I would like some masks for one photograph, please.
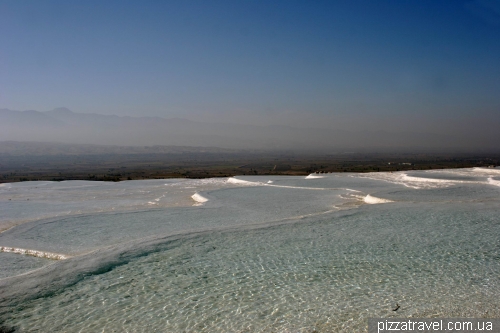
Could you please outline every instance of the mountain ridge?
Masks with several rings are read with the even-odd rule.
[[[7,109],[0,109],[0,141],[19,141],[60,142],[78,144],[129,146],[170,146],[215,147],[226,149],[260,149],[267,150],[328,151],[342,149],[412,149],[428,147],[430,149],[473,149],[480,145],[481,138],[445,135],[438,133],[428,133],[388,131],[349,131],[341,129],[303,128],[278,125],[227,124],[202,122],[181,118],[139,117],[108,115],[93,113],[76,113],[65,107],[61,107],[48,111],[38,111],[34,110],[18,111]],[[495,144],[491,144],[484,149],[495,148]]]

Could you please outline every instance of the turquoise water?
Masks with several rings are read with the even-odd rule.
[[[189,204],[146,209],[94,212],[36,220],[20,224],[0,235],[0,245],[66,254],[72,258],[58,261],[1,252],[0,261],[6,278],[0,279],[0,317],[4,325],[28,332],[341,332],[365,331],[368,317],[500,317],[500,187],[491,182],[499,170],[462,169],[437,172],[414,172],[406,177],[400,173],[386,174],[332,174],[313,179],[301,177],[237,177],[250,182],[175,183],[177,191],[186,191],[187,199],[174,190],[172,195]],[[12,258],[29,258],[22,271],[15,271]],[[393,202],[367,205],[363,199],[368,195]],[[197,192],[209,200],[199,206],[188,195]],[[135,182],[132,191],[152,185]],[[116,198],[109,198],[115,208],[120,205]],[[67,201],[71,196],[71,189],[65,189]],[[36,270],[26,274],[30,264]],[[397,304],[401,306],[397,312],[391,311]],[[57,184],[48,184],[57,192]]]
[[[12,253],[6,253],[0,252],[0,261],[2,264],[2,268],[6,268],[0,271],[0,279],[5,278],[11,276],[19,275],[24,273],[29,272],[47,265],[51,263],[51,261],[47,259],[24,255],[20,255]]]

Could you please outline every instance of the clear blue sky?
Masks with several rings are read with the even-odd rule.
[[[500,0],[460,1],[419,0],[279,1],[47,1],[0,0],[0,108],[47,110],[62,106],[78,112],[142,116],[182,117],[204,120],[228,120],[279,123],[280,116],[289,115],[290,119],[333,122],[338,119],[355,121],[364,117],[482,117],[491,121],[500,111]]]

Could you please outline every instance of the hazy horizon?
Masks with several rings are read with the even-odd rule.
[[[96,145],[108,145],[125,147],[142,146],[171,146],[216,147],[224,149],[251,150],[280,150],[319,153],[341,153],[347,151],[372,152],[478,152],[497,153],[499,149],[494,138],[500,138],[500,133],[492,132],[473,133],[451,133],[443,131],[429,132],[405,131],[398,129],[391,131],[355,129],[348,130],[341,128],[334,129],[297,127],[281,125],[269,125],[263,126],[247,124],[193,121],[181,118],[139,117],[75,113],[66,108],[59,108],[43,112],[34,110],[18,111],[0,108],[0,142],[12,141]]]
[[[76,114],[134,117],[182,118],[192,122],[179,127],[163,123],[124,126],[122,118],[108,126],[74,123],[58,130],[33,118],[27,123],[2,115],[0,140],[69,142],[85,144],[164,145],[208,145],[226,148],[321,149],[381,147],[480,150],[498,150],[500,113],[500,2],[492,0],[440,1],[377,1],[356,0],[351,2],[329,1],[308,2],[304,1],[242,1],[100,2],[70,3],[62,1],[0,2],[0,29],[10,32],[0,36],[0,110],[35,110],[62,122],[68,121],[50,111],[62,107]],[[276,129],[272,126],[298,129]]]

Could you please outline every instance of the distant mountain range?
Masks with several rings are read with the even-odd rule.
[[[100,155],[105,154],[109,155],[114,154],[124,155],[137,154],[229,154],[233,154],[241,152],[240,150],[228,149],[213,147],[168,146],[162,146],[158,145],[150,146],[124,146],[106,145],[80,144],[45,142],[19,141],[0,141],[0,156],[4,155],[17,156],[35,156],[74,155]]]
[[[66,108],[57,108],[51,111],[15,111],[7,109],[0,109],[0,141],[16,141],[57,142],[71,144],[82,144],[128,146],[177,146],[216,147],[230,149],[284,150],[332,152],[350,150],[404,150],[415,149],[432,150],[449,149],[470,150],[479,147],[486,149],[495,148],[496,142],[486,147],[487,142],[479,142],[466,136],[449,136],[440,134],[374,131],[360,131],[356,132],[337,129],[296,128],[285,126],[264,126],[200,122],[177,118],[168,119],[157,117],[135,117],[78,113],[73,112]]]

